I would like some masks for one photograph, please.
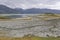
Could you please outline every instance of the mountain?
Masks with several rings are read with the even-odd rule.
[[[8,7],[4,5],[0,5],[0,14],[8,14],[15,13],[13,14],[17,13],[21,13],[16,9],[13,9]]]
[[[51,13],[60,13],[60,10],[49,9],[45,9],[35,8],[26,9],[18,8],[13,9],[8,7],[4,5],[0,5],[0,14],[13,14],[11,13],[16,14],[35,14],[40,13],[38,14],[45,13],[49,12],[48,13],[50,12]]]
[[[3,5],[0,5],[0,13],[11,13],[15,12],[15,10]]]
[[[15,8],[14,10],[19,13],[23,13],[25,11],[21,8]]]

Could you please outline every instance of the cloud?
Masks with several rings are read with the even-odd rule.
[[[26,9],[27,8],[34,8],[32,7],[37,8],[45,8],[56,9],[60,9],[60,5],[59,7],[60,3],[60,0],[0,0],[0,4],[3,4],[9,6],[7,7],[16,8],[17,7]]]

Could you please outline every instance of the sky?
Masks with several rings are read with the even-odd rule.
[[[25,9],[34,8],[45,8],[52,9],[56,9],[60,10],[60,0],[0,0],[0,5],[5,5],[11,8],[21,8]]]

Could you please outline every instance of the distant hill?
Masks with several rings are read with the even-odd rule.
[[[35,14],[40,13],[38,14],[43,13],[48,13],[46,12],[50,13],[48,12],[53,13],[60,13],[60,10],[47,9],[34,8],[26,9],[25,10],[21,8],[17,8],[13,9],[8,7],[4,5],[0,5],[0,14],[12,14],[10,13],[15,14]]]
[[[34,8],[30,8],[32,9],[27,9],[26,8],[25,13],[60,13],[60,10],[56,10],[50,9],[46,9]]]

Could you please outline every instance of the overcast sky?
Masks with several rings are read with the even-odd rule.
[[[60,9],[60,0],[0,0],[0,5],[3,4],[3,5],[7,5],[8,7],[15,8],[25,8],[23,9],[32,8],[43,8],[56,9]]]

